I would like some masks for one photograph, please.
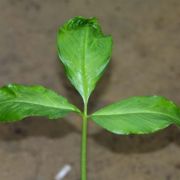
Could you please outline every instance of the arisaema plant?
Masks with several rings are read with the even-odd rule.
[[[87,135],[88,121],[93,121],[103,128],[113,133],[121,135],[136,134],[143,134],[152,133],[161,129],[165,128],[171,124],[180,125],[180,109],[172,101],[160,96],[143,96],[131,97],[127,99],[116,102],[101,109],[91,114],[88,114],[88,101],[91,94],[95,88],[98,81],[102,75],[110,60],[112,51],[112,37],[108,35],[103,34],[99,23],[96,18],[88,18],[80,17],[75,17],[66,22],[58,31],[57,38],[58,55],[65,68],[65,73],[72,84],[81,95],[84,105],[83,111],[79,110],[76,106],[71,104],[67,99],[59,95],[53,91],[41,86],[27,86],[15,84],[10,84],[1,88],[0,89],[0,122],[13,122],[18,121],[30,116],[42,116],[47,117],[50,119],[57,119],[63,117],[69,113],[72,112],[76,113],[82,117],[82,133],[81,156],[81,180],[87,180],[87,151]]]

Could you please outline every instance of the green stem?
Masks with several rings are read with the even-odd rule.
[[[83,122],[82,123],[82,134],[81,149],[81,180],[87,180],[87,131],[88,127],[87,116],[87,104],[84,104]]]

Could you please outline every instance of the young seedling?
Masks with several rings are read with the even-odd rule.
[[[71,112],[74,112],[78,114],[82,117],[82,133],[81,156],[81,180],[87,180],[87,151],[87,132],[88,120],[92,120],[100,126],[113,133],[122,135],[135,134],[144,134],[151,133],[164,128],[172,124],[180,126],[180,109],[172,102],[161,96],[146,96],[132,97],[115,103],[101,109],[90,115],[88,115],[88,100],[98,81],[102,75],[110,60],[112,49],[112,37],[102,33],[100,25],[95,17],[87,19],[83,17],[74,17],[65,23],[58,31],[57,40],[58,54],[64,66],[67,77],[82,97],[84,105],[84,109],[82,112],[76,107],[70,103],[63,97],[50,90],[40,86],[28,86],[12,84],[0,88],[0,122],[12,122],[24,119],[25,117],[34,116],[44,116],[50,119],[56,119],[62,117]]]

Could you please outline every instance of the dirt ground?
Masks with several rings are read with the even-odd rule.
[[[81,106],[80,98],[70,85],[63,73],[63,67],[58,61],[55,43],[56,34],[58,26],[71,17],[78,15],[88,16],[96,16],[100,19],[104,32],[112,34],[114,41],[114,47],[112,60],[110,66],[103,77],[91,99],[90,106],[90,112],[98,108],[120,99],[135,95],[151,95],[155,94],[165,96],[180,104],[180,0],[174,0],[75,0],[0,0],[0,86],[13,82],[27,84],[41,84],[55,90],[66,97],[77,105]],[[58,121],[49,121],[43,118],[29,118],[24,121],[12,124],[0,124],[0,180],[53,180],[55,175],[66,163],[72,165],[72,170],[64,180],[80,180],[79,166],[80,152],[81,121],[75,114]],[[103,130],[93,123],[89,124],[88,174],[89,180],[180,180],[180,128],[173,126],[152,135],[134,136],[117,136]]]

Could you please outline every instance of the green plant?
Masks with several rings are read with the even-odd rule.
[[[82,97],[84,105],[84,110],[82,111],[67,101],[64,97],[60,96],[54,92],[41,86],[27,86],[12,84],[5,86],[0,89],[0,122],[12,122],[17,121],[29,116],[44,116],[50,119],[56,119],[64,116],[70,112],[74,112],[78,114],[82,117],[82,134],[81,157],[81,180],[87,180],[86,168],[87,160],[86,161],[87,137],[87,130],[88,120],[92,120],[102,127],[113,133],[122,135],[151,133],[166,127],[172,124],[180,125],[180,109],[172,102],[163,97],[157,96],[151,96],[133,97],[115,103],[103,108],[88,116],[88,101],[91,94],[109,62],[112,50],[112,40],[111,36],[104,35],[96,18],[87,19],[83,17],[76,17],[71,19],[67,22],[59,29],[57,39],[58,54],[65,68],[65,72],[68,78]]]

